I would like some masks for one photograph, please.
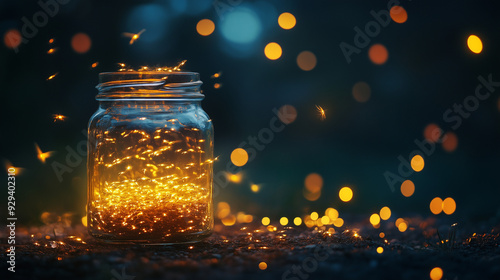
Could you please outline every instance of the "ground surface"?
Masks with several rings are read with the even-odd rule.
[[[83,226],[65,228],[61,234],[50,226],[18,229],[17,241],[21,243],[16,250],[16,273],[7,272],[6,260],[8,249],[6,236],[2,235],[1,242],[3,251],[1,269],[2,279],[106,279],[126,280],[155,279],[388,279],[429,279],[431,268],[440,267],[444,272],[443,279],[500,279],[500,246],[499,227],[492,226],[474,234],[468,229],[457,229],[456,242],[447,242],[449,225],[436,227],[435,220],[412,219],[408,230],[401,232],[393,226],[375,229],[369,224],[348,229],[336,228],[334,233],[327,227],[322,229],[277,226],[276,231],[256,224],[227,226],[216,225],[214,234],[203,242],[189,245],[167,246],[121,246],[97,243],[87,235]],[[268,265],[264,271],[259,268],[261,261]],[[441,243],[435,229],[440,228]],[[384,249],[382,253],[377,253],[378,246]],[[380,232],[384,232],[386,238],[380,238]]]

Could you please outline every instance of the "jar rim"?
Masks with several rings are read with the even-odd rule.
[[[100,91],[96,98],[97,100],[122,99],[146,100],[155,99],[178,99],[182,100],[189,99],[203,99],[204,95],[200,91],[200,87],[202,83],[197,72],[171,71],[173,72],[161,71],[122,71],[118,72],[103,72],[99,74],[99,84],[95,87]]]

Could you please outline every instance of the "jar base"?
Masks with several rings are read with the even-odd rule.
[[[159,239],[131,239],[121,238],[105,234],[93,232],[89,230],[90,235],[96,240],[100,242],[108,244],[125,245],[149,245],[153,246],[170,245],[174,245],[196,243],[202,241],[208,237],[212,234],[212,230],[188,234],[174,235]]]

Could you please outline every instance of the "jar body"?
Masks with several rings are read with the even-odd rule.
[[[198,241],[210,234],[213,227],[212,183],[213,179],[213,127],[211,121],[200,105],[200,101],[136,100],[100,101],[100,108],[92,117],[89,123],[88,168],[88,228],[92,236],[105,241],[119,243],[139,243],[162,244]]]

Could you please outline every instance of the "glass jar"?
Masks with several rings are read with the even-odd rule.
[[[190,72],[142,72],[132,71],[101,73],[99,77],[98,93],[99,108],[89,121],[88,134],[88,199],[87,206],[88,228],[91,235],[101,240],[114,243],[131,243],[162,244],[192,242],[198,241],[211,234],[213,227],[213,210],[212,191],[213,169],[213,127],[210,119],[201,107],[201,100],[205,97],[200,91],[201,82],[198,73]]]

